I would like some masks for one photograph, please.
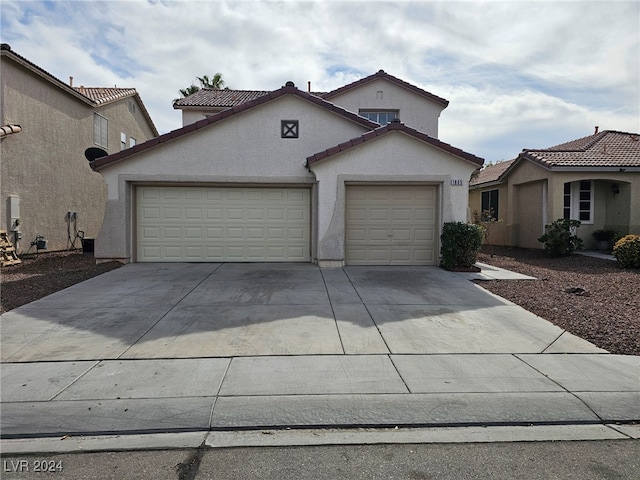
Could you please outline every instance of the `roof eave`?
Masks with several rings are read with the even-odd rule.
[[[449,105],[449,101],[443,98],[433,94],[427,91],[402,80],[387,73],[382,70],[380,70],[374,74],[373,74],[329,92],[323,94],[322,98],[328,99],[372,82],[380,79],[384,79],[399,86],[415,93],[433,102],[441,105],[443,110]]]
[[[288,85],[252,100],[221,111],[212,115],[142,143],[138,144],[131,148],[97,159],[90,163],[92,170],[98,171],[156,146],[191,133],[223,120],[229,117],[254,108],[286,95],[294,95],[324,108],[328,111],[360,125],[366,129],[373,130],[379,126],[378,124],[336,105],[300,90],[293,86]]]
[[[328,149],[310,156],[306,158],[305,166],[309,169],[317,163],[325,160],[366,142],[393,132],[402,133],[410,137],[427,144],[447,154],[452,155],[477,167],[481,167],[484,163],[484,159],[452,146],[418,131],[399,122],[393,122],[384,126],[365,133],[359,137],[354,138]]]
[[[625,173],[640,172],[640,166],[588,166],[585,165],[581,166],[552,166],[548,169],[555,172],[612,172]]]
[[[469,190],[476,190],[482,188],[497,186],[501,186],[505,184],[505,182],[501,180],[491,180],[493,181],[483,182],[484,183],[473,184],[469,186]]]
[[[40,67],[18,54],[11,49],[2,48],[1,53],[9,59],[20,65],[48,82],[56,86],[77,99],[93,107],[97,105],[93,100],[78,92],[72,87],[44,70]]]

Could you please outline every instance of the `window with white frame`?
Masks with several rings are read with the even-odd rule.
[[[94,113],[94,144],[106,148],[108,147],[108,119],[96,113]]]
[[[137,140],[133,137],[130,137],[129,140],[129,147],[132,147],[136,145],[137,144]]]
[[[127,138],[125,133],[123,132],[121,132],[121,139],[120,150],[123,150],[127,148]]]
[[[393,119],[398,118],[398,111],[384,111],[364,110],[359,111],[359,115],[364,117],[381,125],[385,125],[391,122]]]
[[[574,219],[586,224],[592,224],[594,220],[594,197],[593,182],[588,180],[564,183],[563,208],[563,218],[568,219]]]

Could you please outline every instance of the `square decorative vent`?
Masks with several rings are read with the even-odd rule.
[[[299,120],[281,120],[281,138],[298,138],[299,134]]]

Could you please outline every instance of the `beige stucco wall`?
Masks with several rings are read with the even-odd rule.
[[[145,117],[140,106],[134,97],[129,97],[116,102],[111,103],[95,109],[94,111],[108,119],[108,153],[114,153],[120,150],[121,133],[125,133],[127,143],[126,147],[130,146],[129,140],[133,137],[138,144],[154,137],[154,132]],[[93,134],[93,125],[91,125],[91,135]],[[93,144],[93,137],[91,136],[91,141]]]
[[[100,170],[108,186],[107,213],[96,244],[96,258],[117,258],[127,262],[133,259],[133,192],[134,184],[147,182],[178,183],[190,182],[220,185],[291,184],[315,184],[315,178],[305,167],[306,157],[365,133],[365,128],[293,95],[285,95],[268,103],[226,119],[141,153]],[[281,120],[299,120],[299,139],[281,138]]]
[[[72,242],[68,238],[67,212],[78,212],[77,228],[84,231],[88,238],[97,235],[104,211],[105,189],[103,179],[91,170],[83,153],[86,148],[93,145],[93,130],[92,109],[86,104],[73,98],[34,74],[29,73],[3,57],[2,66],[2,124],[14,123],[21,124],[22,132],[8,136],[1,143],[1,181],[0,228],[10,230],[7,208],[9,196],[19,197],[22,239],[18,243],[18,252],[35,251],[30,245],[37,235],[43,235],[48,241],[49,250],[59,250],[69,248],[75,239],[75,247],[81,247],[80,240],[75,238],[75,231],[71,229]]]
[[[511,240],[510,229],[506,220],[508,212],[508,189],[506,184],[502,184],[489,187],[471,190],[469,193],[469,205],[471,217],[471,221],[476,222],[478,217],[482,212],[482,192],[494,190],[498,189],[498,221],[488,224],[489,225],[485,242],[492,245],[511,245]]]
[[[439,115],[445,107],[438,103],[429,100],[400,86],[383,79],[378,79],[336,96],[332,96],[329,101],[357,114],[361,110],[399,110],[399,118],[404,124],[435,138],[438,138],[438,125]]]
[[[18,243],[18,253],[34,252],[31,242],[40,234],[48,240],[48,251],[63,250],[71,247],[82,248],[81,241],[76,235],[76,229],[84,232],[86,238],[96,238],[103,220],[106,197],[106,185],[101,175],[92,171],[84,155],[86,149],[93,146],[93,106],[58,85],[2,55],[2,90],[1,125],[12,123],[21,124],[22,132],[5,137],[0,143],[1,173],[0,229],[11,229],[8,207],[11,197],[19,197],[21,223],[19,227],[23,238]],[[120,132],[124,131],[140,143],[154,136],[137,102],[134,114],[130,113],[127,102],[136,102],[132,97],[95,109],[109,120],[109,154],[120,150]],[[77,212],[77,222],[67,222],[67,212]]]
[[[594,180],[594,214],[592,223],[583,222],[576,233],[584,242],[587,249],[596,248],[596,242],[592,235],[593,231],[599,229],[611,229],[624,233],[640,234],[640,208],[633,208],[640,204],[640,172],[601,171],[597,172],[569,171],[550,171],[532,162],[520,160],[507,177],[508,184],[506,195],[500,190],[500,216],[505,218],[504,232],[505,244],[530,248],[543,248],[543,244],[536,240],[545,230],[540,225],[549,224],[558,219],[563,218],[564,196],[564,183],[585,180]],[[470,199],[470,209],[480,205],[479,192],[477,198],[474,191]],[[611,191],[611,186],[614,182],[619,186],[620,192],[614,197]],[[506,198],[506,205],[503,210],[503,198]]]
[[[440,210],[439,215],[440,223],[467,220],[469,179],[476,166],[451,155],[400,132],[393,132],[316,163],[311,167],[318,180],[318,262],[322,265],[338,265],[344,262],[345,199],[346,183],[409,183],[438,185],[440,194],[439,204]],[[463,186],[451,186],[451,180],[463,180]]]
[[[225,108],[216,109],[210,108],[205,109],[207,110],[187,109],[182,109],[182,126],[184,126],[205,118],[209,116],[214,115],[219,112],[225,110]]]

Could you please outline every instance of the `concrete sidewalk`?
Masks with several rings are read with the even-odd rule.
[[[2,331],[1,435],[5,439],[74,436],[253,430],[289,428],[388,427],[451,427],[549,425],[603,425],[640,421],[640,357],[609,354],[468,281],[479,274],[450,273],[434,267],[346,267],[342,269],[321,269],[309,264],[130,264],[2,315],[0,319]],[[484,267],[483,279],[511,277],[511,273]]]

